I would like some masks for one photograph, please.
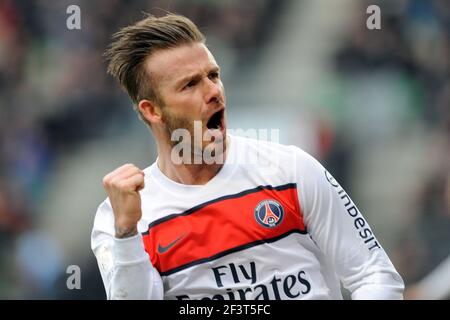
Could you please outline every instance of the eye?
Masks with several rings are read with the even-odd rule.
[[[185,89],[190,88],[195,86],[197,82],[196,80],[192,80],[188,82],[183,89]]]
[[[216,79],[219,78],[219,72],[211,72],[209,75],[209,77],[212,81],[212,79]]]

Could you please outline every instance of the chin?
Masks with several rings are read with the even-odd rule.
[[[225,136],[218,138],[213,141],[208,141],[204,142],[203,155],[203,156],[205,163],[210,164],[214,163],[217,164],[223,164],[225,159],[224,160],[224,156],[226,151],[226,141]]]

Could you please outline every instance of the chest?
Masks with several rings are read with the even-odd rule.
[[[260,243],[275,241],[279,237],[291,231],[306,233],[303,217],[297,197],[297,187],[294,183],[275,187],[260,187],[221,197],[180,210],[149,223],[147,231],[143,235],[145,248],[149,255],[152,263],[162,275],[168,275],[192,266],[206,262]]]

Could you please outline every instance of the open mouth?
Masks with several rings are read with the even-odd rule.
[[[223,121],[224,111],[223,109],[213,114],[207,123],[206,127],[209,129],[223,129]]]

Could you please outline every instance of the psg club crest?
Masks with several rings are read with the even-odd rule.
[[[263,200],[256,206],[255,211],[255,218],[259,224],[265,227],[269,228],[273,228],[280,224],[283,218],[284,214],[283,208],[280,203],[274,200]]]

